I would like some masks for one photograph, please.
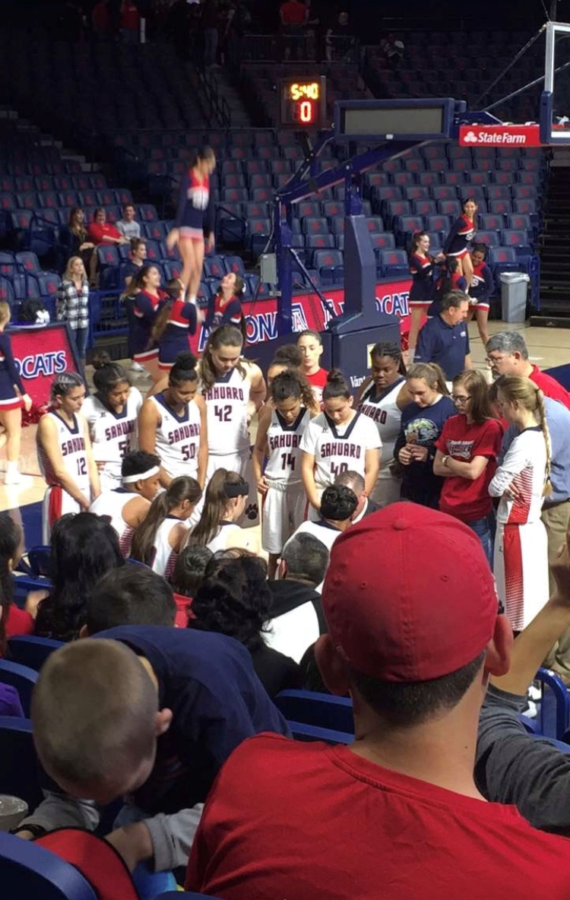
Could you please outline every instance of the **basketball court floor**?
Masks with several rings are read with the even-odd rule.
[[[40,505],[45,489],[45,483],[39,473],[36,450],[36,425],[23,429],[22,436],[21,470],[24,476],[20,485],[7,487],[0,483],[0,511],[10,510],[13,517],[23,525],[26,547],[41,544],[41,509]],[[570,330],[529,327],[523,326],[506,326],[501,322],[489,322],[490,333],[515,328],[523,331],[529,350],[530,360],[543,369],[570,363]],[[473,362],[476,367],[489,373],[488,367],[485,361],[485,353],[474,321],[469,324]],[[145,377],[136,377],[132,380],[144,395],[149,383]],[[0,451],[0,480],[5,466],[4,451]],[[89,381],[93,370],[88,366],[87,375]],[[125,360],[124,364],[127,368],[129,363]]]

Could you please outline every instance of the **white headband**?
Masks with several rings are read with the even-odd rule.
[[[135,475],[123,476],[122,479],[122,483],[125,484],[134,483],[140,480],[145,480],[159,473],[161,467],[155,466],[144,472]]]

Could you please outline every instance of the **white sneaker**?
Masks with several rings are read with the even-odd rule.
[[[130,367],[130,370],[136,372],[142,372],[146,371],[144,367],[142,365],[135,361],[133,361]]]
[[[17,469],[16,471],[6,471],[4,481],[5,485],[17,485],[21,483],[21,474]]]

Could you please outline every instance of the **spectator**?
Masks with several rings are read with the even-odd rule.
[[[258,736],[237,749],[225,766],[209,796],[193,846],[185,888],[234,900],[275,896],[304,900],[334,895],[337,900],[378,896],[378,884],[389,885],[390,900],[405,900],[417,894],[418,884],[427,898],[515,895],[530,900],[547,890],[549,897],[566,898],[570,867],[564,840],[535,831],[511,809],[487,804],[476,787],[473,774],[478,720],[489,676],[507,672],[512,639],[508,621],[499,615],[493,578],[476,535],[462,523],[439,512],[407,504],[393,504],[348,530],[334,547],[322,598],[331,634],[320,637],[315,654],[326,684],[336,694],[353,696],[356,740],[352,745],[331,747],[318,743],[286,742],[274,736]]]
[[[397,40],[395,34],[388,34],[380,43],[380,48],[384,53],[389,63],[394,67],[400,62],[404,55],[405,49],[404,43],[400,40]]]
[[[106,571],[117,569],[124,564],[115,530],[103,519],[88,512],[66,514],[56,521],[52,529],[51,542],[50,577],[52,586],[49,595],[39,603],[35,626],[35,635],[68,642],[77,639],[86,617],[86,598],[90,589]]]
[[[570,410],[570,395],[559,382],[546,373],[541,371],[538,366],[530,362],[528,351],[523,335],[517,331],[505,331],[494,334],[486,345],[487,359],[495,379],[503,375],[516,375],[528,378],[540,388],[545,396],[557,400]]]
[[[89,284],[83,261],[80,256],[74,256],[69,259],[58,293],[57,306],[57,316],[58,320],[67,322],[74,335],[76,349],[82,366],[85,367],[89,327]]]
[[[442,370],[434,363],[411,365],[406,374],[408,390],[413,402],[402,410],[401,429],[394,448],[394,457],[398,461],[402,477],[401,498],[435,509],[438,508],[443,479],[433,472],[433,463],[436,453],[436,443],[446,420],[456,411],[450,397]]]
[[[29,825],[40,831],[73,824],[94,831],[100,819],[95,805],[71,799],[88,797],[103,806],[124,795],[126,805],[107,838],[122,856],[131,871],[142,860],[151,858],[155,872],[185,866],[202,805],[223,763],[237,745],[257,732],[272,731],[288,735],[287,725],[270,700],[255,675],[248,652],[236,642],[220,635],[166,627],[131,626],[114,628],[54,652],[43,666],[34,693],[32,716],[36,749],[45,771],[70,797],[62,798],[54,794],[18,827],[21,836],[30,837]]]
[[[100,632],[117,627],[131,625],[174,626],[176,610],[176,605],[172,589],[166,580],[148,568],[130,565],[126,565],[117,571],[113,570],[102,577],[88,594],[86,606],[86,620],[79,637],[91,637]]]
[[[366,516],[378,511],[382,507],[369,498],[365,490],[364,478],[359,473],[349,470],[339,474],[335,479],[334,485],[343,485],[351,489],[357,498],[358,504],[352,522],[354,524]]]
[[[93,7],[91,15],[92,26],[95,33],[101,36],[106,36],[112,33],[112,19],[109,8],[109,0],[98,0]]]
[[[6,640],[14,636],[31,634],[35,628],[32,616],[26,611],[18,608],[13,601],[13,573],[21,558],[23,546],[23,538],[22,529],[14,521],[8,513],[1,513],[0,518],[0,657],[4,655],[6,648]]]
[[[336,59],[344,62],[353,61],[354,38],[349,21],[349,14],[345,11],[340,11],[327,30],[325,36],[325,48],[327,61],[330,62]]]
[[[451,380],[465,369],[472,368],[468,330],[466,320],[469,309],[469,298],[460,290],[452,290],[442,298],[440,314],[428,320],[420,331],[414,355],[414,362],[437,363],[443,370],[447,379]]]
[[[453,400],[458,414],[448,418],[436,443],[436,451],[433,468],[435,475],[444,477],[439,506],[441,511],[458,518],[466,524],[479,536],[492,570],[493,552],[494,516],[492,500],[489,494],[489,484],[495,473],[502,440],[502,426],[493,416],[488,396],[488,386],[481,372],[469,370],[453,378]]]
[[[279,8],[279,15],[281,27],[281,31],[284,39],[284,60],[291,58],[298,59],[303,58],[303,48],[305,36],[305,27],[307,19],[307,8],[305,4],[302,0],[285,0]]]
[[[136,529],[145,518],[160,487],[160,457],[139,450],[126,453],[121,465],[122,487],[105,490],[91,504],[89,511],[98,516],[105,516],[117,534],[121,552],[125,558],[130,556],[132,538]]]
[[[123,206],[123,218],[117,221],[116,226],[121,236],[131,242],[131,251],[132,249],[132,240],[141,238],[140,225],[135,218],[136,212],[133,204],[128,203]]]
[[[122,38],[125,42],[135,44],[139,42],[140,20],[140,13],[137,4],[131,0],[122,0],[120,8],[120,33]],[[140,235],[132,234],[125,234],[125,237],[134,237]]]
[[[272,597],[270,626],[265,637],[268,646],[292,658],[299,664],[308,647],[327,631],[320,594],[316,589],[323,581],[329,561],[329,553],[325,544],[310,533],[299,533],[291,538],[282,552],[278,570],[278,580],[271,580],[267,583]]]
[[[138,238],[130,239],[129,262],[122,267],[121,270],[125,285],[125,294],[129,291],[132,285],[133,279],[139,272],[144,267],[147,256],[146,242],[145,238]]]
[[[300,525],[285,545],[283,552],[288,548],[290,542],[299,535],[307,533],[311,534],[324,544],[329,551],[336,540],[352,523],[358,504],[358,498],[351,489],[343,485],[339,486],[334,485],[328,487],[323,491],[319,513],[319,517],[316,522],[308,519]]]
[[[106,221],[106,211],[102,208],[95,208],[92,222],[88,227],[88,235],[89,239],[96,247],[102,244],[113,244],[117,245],[121,244],[128,243],[127,239],[123,237],[116,227]]]
[[[205,578],[194,599],[192,606],[193,619],[189,623],[190,627],[205,631],[214,631],[234,638],[244,645],[250,653],[255,671],[271,698],[282,690],[301,687],[301,677],[299,667],[292,659],[266,644],[265,639],[272,602],[272,595],[266,581],[267,570],[264,561],[256,558],[214,560],[208,565]]]
[[[550,493],[550,470],[551,448],[542,391],[527,378],[510,375],[501,377],[498,387],[498,403],[502,416],[511,424],[516,426],[518,432],[489,485],[490,496],[501,498],[497,512],[498,527],[494,558],[494,570],[499,598],[503,603],[514,630],[521,631],[548,600],[548,556],[546,531],[541,520],[541,513],[544,497]]]
[[[219,36],[218,31],[218,13],[217,0],[203,0],[201,11],[201,26],[203,38],[203,59],[205,68],[211,68],[216,65],[216,57],[217,53]]]
[[[192,545],[184,548],[178,555],[171,580],[173,585],[175,602],[177,606],[176,625],[180,627],[187,627],[190,619],[196,618],[191,610],[193,600],[204,579],[207,567],[213,556],[212,552],[206,547],[198,545]]]
[[[70,211],[68,225],[63,228],[60,233],[60,241],[66,260],[74,256],[80,256],[85,266],[89,271],[90,277],[93,278],[96,270],[96,254],[93,252],[95,244],[88,239],[88,234],[85,225],[85,215],[83,209],[79,207],[73,207]]]
[[[234,547],[250,550],[257,554],[260,550],[258,537],[252,534],[250,529],[241,528],[237,523],[244,511],[248,499],[249,485],[241,475],[235,472],[230,472],[220,466],[214,471],[207,485],[203,510],[199,521],[191,533],[188,543],[207,547],[212,553]]]

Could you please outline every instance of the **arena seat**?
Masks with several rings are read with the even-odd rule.
[[[97,900],[96,894],[77,868],[37,844],[6,833],[0,833],[0,881],[6,898],[24,897],[45,900]]]
[[[354,735],[354,722],[352,704],[350,699],[323,693],[301,690],[285,690],[274,696],[274,703],[286,719]]]
[[[31,635],[24,636],[16,636],[9,639],[8,644],[9,656],[10,660],[39,672],[44,662],[53,651],[64,645],[61,641],[38,637]]]
[[[26,666],[11,662],[4,659],[0,659],[0,682],[11,685],[17,689],[20,697],[25,715],[29,716],[30,710],[32,690],[37,680],[37,672]]]

